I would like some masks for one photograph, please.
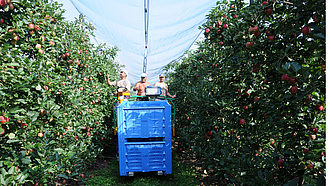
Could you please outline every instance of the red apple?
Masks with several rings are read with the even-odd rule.
[[[209,33],[210,31],[209,27],[208,29],[207,27],[205,30],[205,33]]]
[[[85,81],[89,80],[85,77],[82,79]]]
[[[318,105],[315,106],[316,110],[318,111],[322,111],[323,110],[323,106],[318,104]]]
[[[1,124],[4,124],[7,120],[4,116],[0,116],[0,120]]]
[[[9,9],[12,10],[14,9],[14,5],[10,3],[9,5]]]
[[[15,35],[13,39],[16,41],[20,40],[19,39],[19,36],[16,35],[16,37]]]
[[[40,49],[37,51],[41,54],[44,54],[44,51]]]
[[[254,102],[259,102],[257,101],[261,98],[259,97],[255,97],[254,100]]]
[[[238,18],[238,16],[236,15],[234,15],[234,19]]]
[[[266,13],[268,14],[266,15],[271,15],[273,12],[273,10],[269,8],[270,9],[267,9]]]
[[[83,87],[80,87],[81,92],[83,89]]]
[[[254,26],[253,28],[253,32],[255,32],[259,31],[259,27],[258,26]]]
[[[38,25],[37,25],[34,27],[35,31],[40,31],[41,29],[42,28]]]
[[[67,77],[70,79],[72,79],[72,76],[70,75]]]
[[[233,9],[234,7],[234,5],[231,5],[230,8]]]
[[[104,140],[103,136],[102,138],[101,136],[101,140]]]
[[[245,119],[241,119],[239,123],[242,125],[245,123]]]
[[[293,93],[297,93],[298,88],[295,86],[294,85],[291,89],[292,94]]]
[[[228,24],[224,24],[223,26],[226,30],[228,28]]]
[[[51,45],[55,45],[55,42],[51,41],[49,41],[50,46]]]
[[[317,134],[310,134],[309,136],[311,140],[315,140],[317,136],[315,135]]]
[[[270,138],[270,141],[272,145],[276,142],[275,141],[273,138]]]
[[[317,134],[318,133],[318,129],[316,127],[312,127],[311,126],[310,131],[314,133],[312,134]]]
[[[0,127],[2,130],[1,134],[0,135],[3,135],[5,133],[5,129]]]
[[[287,81],[290,80],[290,79],[287,74],[283,74],[281,78],[283,81]]]
[[[303,35],[306,35],[310,33],[311,31],[310,27],[306,27],[302,28],[302,31]]]
[[[327,157],[326,156],[324,152],[321,152],[321,156]]]
[[[268,35],[267,40],[273,41],[274,40],[274,36],[269,36]]]
[[[255,37],[259,37],[260,35],[260,31],[255,31],[257,32],[254,32]]]
[[[0,6],[5,7],[7,4],[6,0],[0,0]]]
[[[43,137],[43,133],[41,132],[39,132],[38,135],[38,137]]]
[[[86,135],[89,137],[92,135],[88,132]]]
[[[210,136],[214,133],[212,131],[208,131],[208,135]]]
[[[295,83],[295,79],[294,78],[290,78],[289,80],[290,84],[294,84]]]
[[[248,108],[248,106],[244,106],[243,109],[247,110]]]
[[[249,30],[249,32],[253,32],[253,27],[250,27]]]
[[[284,165],[283,164],[284,160],[282,159],[281,158],[278,162],[278,164],[280,167]]]
[[[28,26],[30,29],[34,29],[35,27],[33,23],[29,23]]]
[[[85,176],[84,174],[83,174],[80,175],[83,180]]]
[[[267,1],[263,1],[262,5],[265,5],[269,3]]]
[[[219,45],[222,46],[223,44],[222,40],[221,42],[220,40]]]
[[[0,24],[3,24],[4,22],[3,18],[0,19]]]
[[[304,153],[307,154],[311,151],[308,149],[303,149]]]
[[[39,116],[41,117],[45,115],[46,113],[47,112],[43,109],[40,109]]]

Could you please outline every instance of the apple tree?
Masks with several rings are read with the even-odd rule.
[[[177,114],[176,128],[179,147],[187,158],[196,158],[208,175],[214,175],[228,183],[242,184],[275,185],[288,183],[295,184],[309,184],[324,183],[325,175],[325,41],[325,1],[308,2],[300,1],[272,1],[255,1],[251,6],[238,1],[225,1],[217,3],[207,16],[208,20],[201,28],[204,32],[205,40],[199,43],[199,48],[189,53],[180,64],[175,64],[174,71],[169,73],[170,77],[169,87],[177,96],[176,102]]]
[[[17,173],[8,178],[5,185],[17,178],[22,184],[27,180],[34,184],[43,184],[50,183],[57,177],[64,179],[78,179],[82,171],[101,154],[106,145],[111,139],[109,134],[113,133],[112,128],[105,119],[111,116],[111,112],[113,100],[111,96],[114,90],[105,83],[105,75],[109,74],[112,79],[116,78],[120,65],[113,61],[118,49],[109,47],[103,44],[97,46],[91,43],[90,38],[93,34],[94,27],[80,18],[72,22],[65,21],[61,7],[57,2],[42,0],[35,0],[31,1],[21,0],[17,1],[3,0],[0,4],[0,53],[0,100],[0,168],[11,171],[11,167],[17,167]]]

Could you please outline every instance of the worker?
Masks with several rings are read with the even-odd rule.
[[[164,97],[168,96],[172,98],[174,98],[177,96],[175,95],[171,95],[168,90],[168,86],[165,82],[165,76],[164,74],[160,74],[159,77],[159,82],[157,82],[153,85],[156,86],[162,87],[161,88],[162,94],[160,95],[166,96]]]
[[[117,95],[119,91],[120,92],[124,92],[128,93],[130,92],[130,88],[131,84],[129,80],[127,80],[128,72],[125,70],[121,70],[120,73],[120,79],[119,79],[115,81],[111,82],[109,78],[109,75],[106,75],[107,82],[109,85],[110,86],[116,86],[117,88],[117,89],[114,94]]]
[[[148,82],[147,81],[147,75],[146,73],[142,73],[141,76],[141,81],[137,82],[134,88],[133,89],[134,91],[138,91],[137,95],[140,96],[144,96],[146,95],[145,88],[146,86],[150,86],[152,85]],[[148,101],[148,97],[139,97],[138,96],[137,101]]]

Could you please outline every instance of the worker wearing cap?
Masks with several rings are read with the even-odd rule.
[[[148,82],[147,81],[147,75],[146,73],[142,73],[141,76],[141,81],[137,82],[134,88],[133,89],[134,91],[138,91],[137,95],[140,96],[144,96],[146,95],[145,88],[146,86],[150,86],[152,85]],[[138,96],[137,101],[146,101],[149,99],[146,97],[139,97]]]
[[[161,88],[162,94],[160,95],[167,96],[168,96],[172,98],[176,97],[176,95],[171,95],[168,90],[168,86],[165,82],[165,76],[164,74],[160,74],[159,77],[159,82],[157,82],[153,85],[156,86],[162,87]]]
[[[121,70],[120,73],[120,78],[122,78],[112,82],[109,80],[109,75],[106,75],[107,81],[107,83],[111,86],[115,86],[117,87],[117,91],[115,93],[116,96],[118,92],[125,92],[129,93],[130,92],[130,88],[131,84],[127,78],[128,72],[125,70]]]

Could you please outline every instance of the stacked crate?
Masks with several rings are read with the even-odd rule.
[[[133,101],[135,102],[126,101],[122,102],[117,108],[117,116],[119,159],[120,176],[126,176],[131,175],[135,172],[147,172],[156,171],[163,174],[172,174],[172,151],[171,136],[172,138],[171,129],[171,105],[165,100],[160,101]]]

